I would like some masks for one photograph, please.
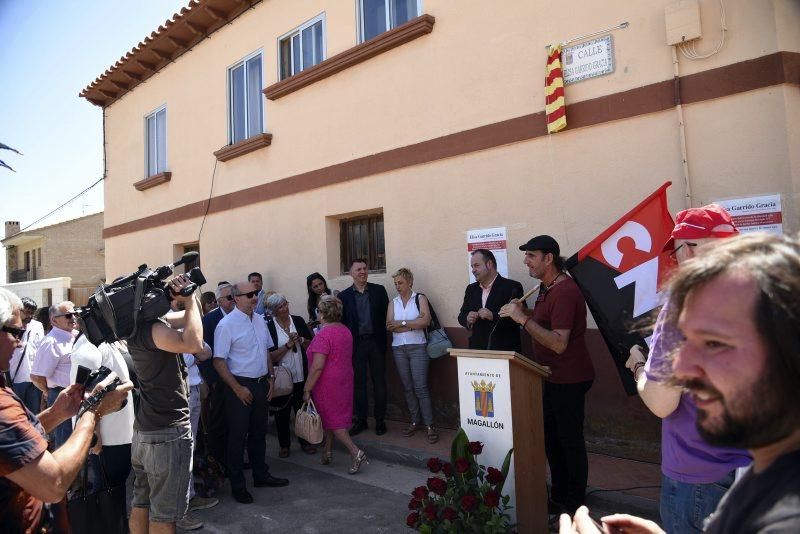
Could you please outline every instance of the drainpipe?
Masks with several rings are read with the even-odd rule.
[[[692,207],[692,194],[690,176],[689,172],[685,129],[680,90],[680,84],[679,65],[677,51],[677,45],[671,46],[674,75],[674,84],[675,106],[677,112],[679,124],[679,141],[681,152],[682,166],[685,189],[685,207],[688,208]]]

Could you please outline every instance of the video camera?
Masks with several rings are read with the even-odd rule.
[[[147,265],[141,265],[136,272],[118,279],[112,283],[100,285],[89,299],[87,306],[77,309],[78,320],[84,333],[92,344],[98,345],[104,342],[113,342],[117,340],[126,340],[134,336],[139,322],[155,320],[170,311],[170,301],[174,294],[165,281],[172,274],[175,267],[195,261],[200,253],[193,251],[184,254],[181,259],[170,265],[159,267],[154,270],[149,269]],[[195,267],[186,274],[192,282],[181,291],[182,296],[189,296],[206,281],[199,267]]]

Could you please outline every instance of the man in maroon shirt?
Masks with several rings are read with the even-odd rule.
[[[541,280],[541,289],[532,310],[525,310],[520,302],[516,300],[500,309],[500,317],[510,317],[522,326],[532,337],[535,361],[551,368],[551,374],[544,383],[543,400],[545,447],[552,478],[550,514],[575,510],[584,503],[588,474],[588,463],[583,432],[585,395],[594,380],[594,369],[585,343],[586,321],[586,302],[576,283],[563,269],[564,260],[560,255],[560,247],[555,239],[547,235],[539,235],[518,248],[525,252],[524,264],[528,267],[530,276]]]
[[[87,455],[96,423],[102,415],[118,410],[132,385],[128,382],[105,396],[103,401],[93,410],[87,411],[78,421],[71,437],[60,447],[51,454],[47,449],[46,431],[51,430],[60,423],[77,414],[84,392],[84,387],[74,384],[62,391],[52,405],[37,416],[27,409],[5,380],[12,353],[18,346],[25,330],[20,317],[21,301],[16,295],[0,287],[0,529],[4,532],[36,532],[42,518],[43,502],[57,502],[61,500],[78,473]]]

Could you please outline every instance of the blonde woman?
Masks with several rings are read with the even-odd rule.
[[[341,301],[331,295],[323,295],[319,301],[318,308],[321,329],[313,339],[307,349],[309,373],[304,388],[304,400],[313,399],[320,416],[325,434],[324,447],[321,459],[322,465],[329,465],[332,460],[332,446],[334,437],[349,451],[351,459],[350,475],[358,473],[363,463],[369,463],[364,452],[354,444],[348,432],[352,422],[353,404],[353,371],[352,360],[353,340],[349,329],[341,323],[343,310]]]
[[[420,426],[420,416],[425,427],[429,443],[436,443],[439,437],[433,426],[433,416],[431,400],[427,382],[429,359],[426,349],[427,341],[425,331],[431,321],[431,316],[428,301],[426,297],[413,291],[414,274],[407,268],[402,268],[393,274],[394,284],[398,294],[388,305],[387,314],[387,330],[392,333],[392,350],[396,366],[402,382],[406,399],[411,417],[410,425],[402,434],[407,437],[413,435]]]

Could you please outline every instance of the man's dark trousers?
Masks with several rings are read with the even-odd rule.
[[[207,416],[205,420],[206,428],[206,453],[213,458],[221,465],[225,464],[227,425],[225,404],[226,390],[230,389],[220,380],[209,386],[209,393],[207,399]],[[241,406],[241,401],[236,400]]]
[[[226,462],[232,490],[237,491],[246,489],[246,484],[243,472],[243,451],[246,444],[254,481],[262,480],[269,477],[269,469],[265,461],[267,420],[268,416],[268,403],[267,399],[269,384],[266,378],[261,379],[241,377],[234,377],[240,384],[248,388],[253,397],[250,405],[246,406],[236,395],[230,387],[225,386],[225,405],[228,428]]]
[[[588,461],[584,437],[584,412],[585,396],[592,385],[592,381],[567,384],[544,383],[543,398],[544,431],[546,456],[550,467],[552,484],[551,495],[552,500],[566,507],[568,513],[573,514],[580,505],[585,504],[585,494],[588,478]]]
[[[357,419],[362,422],[366,422],[368,411],[368,400],[366,375],[368,367],[372,379],[374,402],[374,416],[377,421],[383,421],[385,417],[387,404],[386,371],[386,356],[384,351],[380,348],[374,335],[368,333],[367,335],[357,336],[354,342],[353,366],[354,370],[354,410]]]

